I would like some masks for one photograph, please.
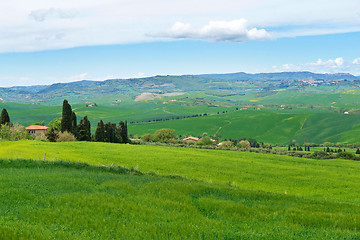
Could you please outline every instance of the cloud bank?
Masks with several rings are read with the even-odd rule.
[[[360,57],[357,58],[352,61],[347,61],[342,58],[343,57],[339,57],[334,59],[329,59],[325,61],[321,59],[316,60],[318,61],[298,64],[291,64],[287,63],[280,66],[273,66],[274,71],[307,71],[324,73],[328,73],[351,72],[356,72],[360,71]]]
[[[277,38],[339,33],[360,31],[360,2],[356,0],[337,1],[319,0],[315,1],[311,0],[294,1],[284,0],[196,0],[169,1],[165,0],[101,0],[63,0],[59,1],[37,0],[19,0],[15,1],[2,1],[0,11],[0,52],[13,52],[36,51],[51,49],[61,49],[82,46],[130,43],[137,42],[158,41],[160,37],[175,39],[197,39],[209,41],[226,41],[239,42]]]
[[[213,41],[246,42],[244,41],[263,40],[271,39],[271,35],[264,29],[251,28],[250,30],[248,27],[248,21],[242,17],[241,19],[230,21],[211,21],[206,25],[198,29],[193,28],[190,24],[185,24],[181,22],[176,22],[168,31],[164,33],[152,34],[149,36],[156,37],[168,38],[183,39],[193,39]]]
[[[40,9],[32,11],[29,15],[29,17],[34,19],[35,21],[42,22],[48,19],[63,19],[74,18],[77,14],[77,12],[73,10],[67,10],[51,8],[49,9]]]

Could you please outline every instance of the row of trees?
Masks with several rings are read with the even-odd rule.
[[[63,133],[70,133],[79,141],[94,141],[101,142],[124,143],[128,143],[129,141],[127,131],[127,122],[121,121],[117,127],[116,124],[108,122],[105,125],[101,119],[94,135],[91,134],[91,124],[87,116],[80,120],[79,124],[77,124],[77,118],[76,114],[72,110],[71,106],[66,99],[63,101],[62,118],[60,119],[55,119],[49,123],[49,127],[51,127],[46,136],[49,141],[55,142],[59,136],[57,130]]]
[[[64,99],[63,104],[62,115],[60,127],[60,131],[63,132],[67,132],[71,133],[75,136],[78,141],[91,141],[91,126],[90,121],[89,121],[87,116],[86,116],[82,119],[80,121],[79,125],[77,125],[77,118],[75,112],[73,112],[71,106],[66,99],[65,101]]]
[[[95,132],[94,140],[97,142],[101,142],[122,143],[128,143],[129,141],[128,135],[127,132],[127,121],[123,122],[121,120],[118,127],[115,123],[108,122],[105,125],[101,119],[97,126],[97,128]]]

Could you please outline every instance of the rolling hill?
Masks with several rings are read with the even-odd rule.
[[[329,84],[333,84],[332,81],[338,81],[336,85],[348,86],[358,82],[359,78],[349,74],[318,74],[307,72],[285,72],[281,73],[272,73],[250,74],[243,73],[223,74],[190,75],[178,76],[156,76],[147,78],[131,79],[115,79],[103,81],[81,81],[69,83],[59,83],[46,86],[14,87],[0,89],[0,96],[3,101],[21,103],[29,103],[49,105],[58,105],[65,98],[74,103],[83,103],[87,101],[91,101],[96,98],[102,98],[112,96],[114,101],[131,101],[142,93],[152,93],[159,94],[172,92],[179,93],[185,93],[201,91],[223,91],[233,93],[242,93],[246,90],[252,89],[257,92],[281,89],[286,89],[293,85],[297,88],[310,85],[302,81],[307,80],[322,80]]]

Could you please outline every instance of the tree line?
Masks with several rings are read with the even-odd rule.
[[[128,143],[129,141],[127,130],[127,122],[120,121],[118,126],[114,123],[107,122],[105,125],[101,119],[96,128],[95,135],[91,135],[91,124],[86,115],[80,121],[77,125],[77,117],[71,106],[66,99],[63,101],[62,116],[60,123],[60,130],[56,125],[56,120],[51,123],[51,127],[46,135],[48,140],[52,142],[56,141],[58,137],[58,131],[65,133],[70,133],[75,136],[76,140],[81,141],[94,141],[101,142],[124,143]]]

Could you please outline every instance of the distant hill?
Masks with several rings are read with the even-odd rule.
[[[73,103],[81,103],[92,100],[112,96],[116,96],[130,100],[134,100],[139,95],[143,93],[152,93],[156,94],[173,93],[183,93],[195,91],[222,91],[234,93],[240,93],[246,90],[253,89],[257,91],[268,91],[295,86],[297,88],[306,87],[307,85],[303,83],[303,80],[320,80],[329,81],[340,80],[349,84],[353,81],[358,81],[360,78],[347,73],[327,74],[320,74],[308,72],[292,72],[270,73],[263,73],[251,74],[240,72],[239,73],[219,74],[186,75],[178,76],[157,76],[145,78],[133,79],[111,79],[103,81],[92,81],[86,80],[68,83],[58,83],[50,85],[36,86],[19,86],[8,88],[0,88],[0,100],[8,102],[54,105],[59,105],[65,97]],[[296,82],[302,80],[301,84]]]
[[[350,74],[346,73],[325,74],[321,74],[309,72],[290,72],[268,73],[262,73],[250,74],[242,72],[237,73],[221,74],[210,74],[194,75],[194,77],[206,78],[226,80],[230,81],[243,80],[338,80],[342,79],[351,80],[360,80],[360,78]]]

